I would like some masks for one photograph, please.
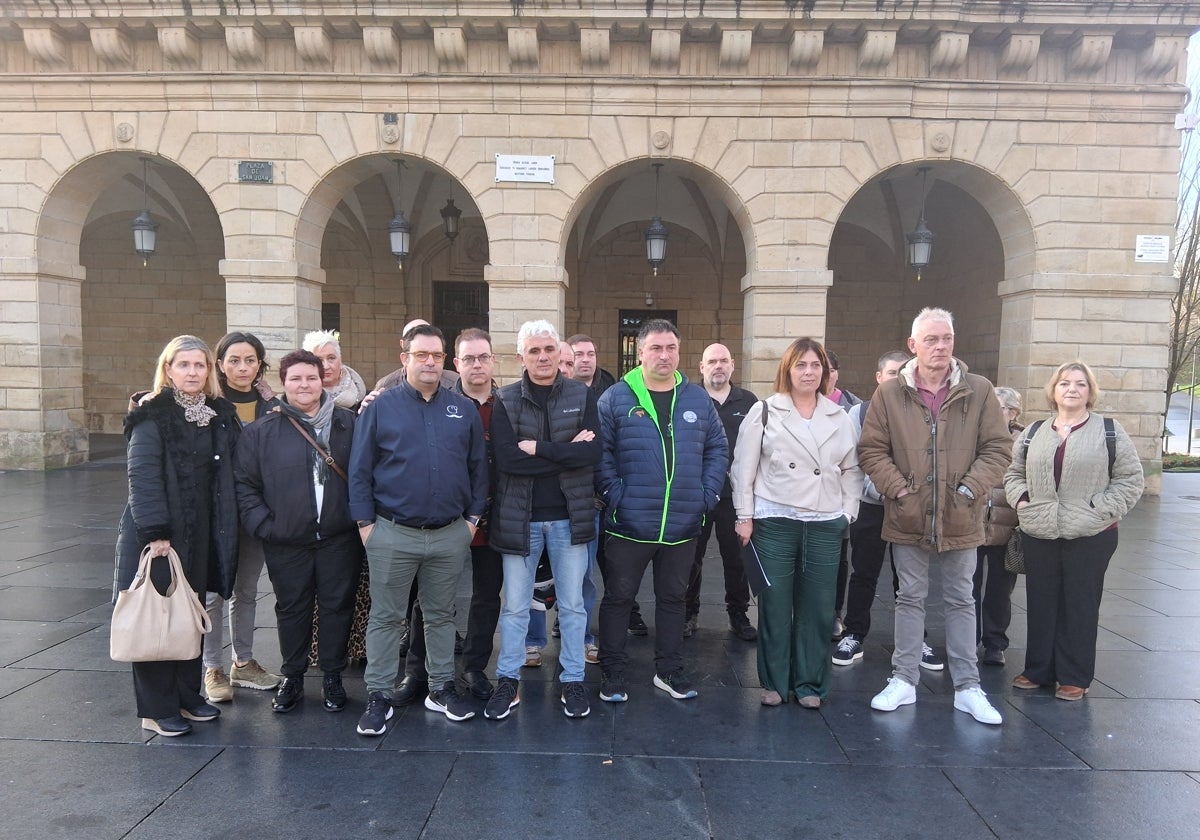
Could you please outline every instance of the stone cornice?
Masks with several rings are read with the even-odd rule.
[[[30,71],[93,72],[200,70],[221,74],[300,67],[303,73],[340,69],[350,73],[477,73],[575,75],[599,74],[710,77],[815,77],[826,76],[897,77],[903,72],[967,82],[1020,79],[1062,82],[1062,67],[1069,81],[1106,79],[1120,83],[1176,83],[1185,39],[1200,26],[1200,3],[1069,0],[1017,3],[982,0],[902,4],[864,0],[808,3],[804,0],[719,0],[696,4],[656,4],[651,0],[618,0],[588,9],[566,0],[545,0],[533,10],[514,0],[476,0],[465,5],[399,4],[365,13],[360,0],[249,5],[229,16],[229,2],[162,0],[77,0],[69,5],[43,0],[7,0],[0,21],[0,40],[15,45],[0,55],[0,75]],[[500,42],[504,64],[494,67],[495,49],[486,42]],[[88,61],[81,43],[89,43],[96,60]]]

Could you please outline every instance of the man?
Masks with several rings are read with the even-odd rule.
[[[679,332],[670,321],[649,318],[638,331],[637,348],[640,363],[599,399],[603,451],[595,484],[605,506],[608,559],[600,618],[601,699],[610,702],[626,702],[625,671],[628,659],[625,649],[630,610],[647,565],[652,562],[656,600],[655,669],[654,685],[676,699],[694,698],[698,694],[683,675],[682,646],[686,591],[703,517],[719,504],[729,462],[729,449],[719,416],[706,392],[679,373]]]
[[[567,338],[567,342],[571,348],[575,364],[573,378],[586,384],[597,399],[616,382],[615,377],[608,371],[598,366],[598,354],[594,340],[588,335],[580,333]],[[606,567],[605,538],[600,528],[600,515],[598,511],[597,516],[597,539],[590,548],[591,561],[588,575],[585,581],[585,596],[590,616],[598,594],[594,581],[596,568],[604,575]],[[631,635],[648,636],[648,628],[640,612],[640,607],[635,599],[631,609],[628,631]],[[599,662],[598,648],[593,639],[587,643],[587,658],[589,663],[595,664]]]
[[[372,400],[380,392],[396,386],[405,378],[405,369],[401,367],[379,379],[375,384],[373,391],[368,395]],[[427,320],[416,318],[405,324],[401,331],[400,348],[402,353],[407,349],[405,340],[411,330],[417,326],[430,325]],[[459,378],[459,374],[453,370],[444,369],[441,374],[441,383],[443,387],[452,388]],[[364,400],[364,406],[369,401]]]
[[[720,502],[713,513],[705,518],[696,547],[695,557],[687,592],[684,637],[690,637],[696,632],[700,605],[699,598],[702,579],[702,561],[715,523],[717,539],[723,565],[725,588],[725,600],[731,633],[748,642],[757,640],[757,631],[747,617],[750,595],[740,551],[740,541],[734,530],[736,516],[732,502],[732,489],[726,476]],[[742,421],[758,400],[754,393],[731,384],[735,364],[729,349],[720,343],[708,345],[703,352],[700,367],[703,386],[712,401],[724,428],[728,443],[731,463],[738,432]]]
[[[861,464],[882,497],[884,505],[883,539],[891,542],[900,586],[896,604],[893,673],[885,689],[871,700],[872,708],[886,712],[915,702],[923,640],[925,606],[931,563],[941,572],[945,615],[947,655],[955,690],[954,707],[987,724],[1001,724],[1002,718],[979,687],[972,580],[977,547],[983,540],[983,510],[991,489],[997,485],[1010,459],[1011,439],[990,382],[968,372],[965,364],[953,357],[954,335],[952,315],[943,309],[925,308],[915,317],[907,347],[916,357],[902,367],[897,378],[880,384],[869,406],[859,446]]]
[[[573,378],[582,382],[589,387],[598,399],[616,380],[612,374],[598,366],[598,357],[595,343],[590,336],[580,333],[569,337],[566,342],[571,348],[574,364]]]
[[[564,341],[560,341],[558,351],[559,355],[558,370],[565,378],[570,379],[573,377],[574,367],[574,362],[573,353],[569,344]]]
[[[517,335],[518,356],[524,370],[520,380],[500,389],[492,429],[498,476],[490,523],[490,543],[503,556],[504,600],[500,621],[500,652],[497,664],[497,686],[484,710],[486,719],[504,719],[519,702],[520,669],[525,663],[525,645],[536,569],[544,548],[547,552],[554,579],[561,626],[560,664],[561,702],[567,717],[582,718],[591,712],[584,689],[584,640],[587,616],[583,601],[583,582],[588,564],[587,544],[595,537],[593,470],[600,457],[599,422],[595,399],[584,385],[564,376],[559,369],[560,352],[558,331],[545,319],[523,323]]]
[[[286,713],[294,709],[302,697],[313,633],[314,599],[319,616],[318,658],[323,674],[323,701],[326,712],[342,712],[348,700],[340,677],[346,666],[356,590],[363,551],[350,511],[345,471],[355,426],[354,413],[336,406],[331,395],[322,389],[323,364],[315,354],[301,350],[286,355],[279,364],[284,393],[279,408],[246,428],[236,449],[234,471],[242,525],[263,543],[267,568],[276,597],[276,616],[283,677],[273,700],[272,711]],[[317,446],[332,458],[328,463]]]
[[[493,641],[500,613],[503,576],[502,557],[488,543],[488,518],[485,514],[471,541],[472,596],[468,614],[467,629],[462,648],[463,679],[468,692],[484,700],[492,696],[493,686],[484,673],[493,651]],[[474,401],[478,409],[483,429],[489,465],[489,511],[495,484],[494,454],[491,435],[491,422],[498,392],[494,382],[495,356],[492,352],[491,336],[483,329],[469,328],[459,333],[454,363],[460,377],[452,389]]]
[[[870,628],[872,607],[880,573],[888,546],[881,536],[884,516],[883,501],[869,476],[865,480],[858,518],[849,528],[852,569],[849,581],[845,622],[845,634],[839,642],[832,657],[833,665],[848,665],[863,658],[863,644]],[[875,377],[878,385],[897,377],[901,367],[910,357],[905,351],[892,350],[879,357]],[[848,411],[856,433],[860,437],[866,410],[871,406],[870,400],[853,405]]]
[[[371,606],[366,637],[368,704],[356,730],[362,735],[383,735],[393,714],[392,693],[397,674],[401,625],[414,577],[418,579],[425,619],[426,669],[432,682],[425,708],[443,713],[452,720],[466,720],[475,715],[468,702],[458,694],[454,678],[454,647],[453,602],[470,544],[487,504],[488,468],[481,419],[472,401],[439,386],[445,356],[443,335],[436,327],[421,325],[411,329],[402,359],[407,376],[399,385],[380,394],[363,413],[356,430],[350,465],[351,513],[358,525],[370,567]]]

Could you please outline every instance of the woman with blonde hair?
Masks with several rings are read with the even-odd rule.
[[[1013,460],[1005,475],[1006,496],[1018,515],[1026,566],[1028,639],[1024,670],[1012,681],[1015,688],[1028,690],[1055,685],[1058,700],[1082,701],[1094,677],[1097,632],[1105,572],[1118,543],[1117,524],[1139,499],[1143,489],[1143,472],[1135,447],[1120,424],[1093,411],[1100,393],[1091,369],[1079,360],[1058,366],[1044,389],[1054,417],[1033,424],[1014,445]]]
[[[858,464],[855,430],[843,408],[825,396],[829,388],[830,366],[822,345],[809,337],[795,340],[783,354],[775,381],[774,394],[750,409],[740,428],[730,475],[736,514],[735,530],[744,546],[752,539],[770,586],[759,594],[758,663],[763,705],[778,706],[794,694],[801,707],[817,710],[830,690],[831,672],[829,644],[834,618],[833,609],[841,543],[847,525],[857,517],[864,479]]]
[[[185,334],[172,339],[161,352],[155,372],[153,393],[127,415],[124,425],[127,442],[128,501],[120,523],[116,554],[115,592],[131,586],[143,548],[148,545],[153,556],[149,581],[162,593],[171,582],[167,554],[172,548],[179,556],[186,581],[202,600],[210,589],[226,599],[232,592],[238,552],[238,518],[232,466],[232,453],[241,428],[234,406],[221,396],[214,356],[205,341]],[[167,737],[189,733],[192,721],[210,721],[220,713],[201,696],[201,658],[184,661],[134,662],[132,668],[137,709],[143,728]]]

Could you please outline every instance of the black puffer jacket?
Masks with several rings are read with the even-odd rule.
[[[207,399],[207,405],[218,413],[203,430],[212,435],[212,480],[208,486],[195,486],[192,454],[187,444],[193,433],[170,389],[134,409],[125,419],[124,429],[128,444],[127,467],[130,498],[121,519],[117,542],[114,595],[132,583],[143,547],[153,540],[168,539],[179,555],[187,580],[197,594],[212,591],[227,599],[232,593],[238,557],[238,518],[233,476],[233,453],[241,428],[233,405],[223,398]],[[208,557],[193,557],[191,548],[196,528],[209,527]],[[198,493],[209,493],[210,522],[196,522]]]
[[[248,533],[268,543],[308,545],[354,529],[355,524],[349,513],[349,497],[347,483],[330,468],[325,485],[320,522],[317,517],[312,471],[311,446],[283,413],[274,411],[244,429],[235,458],[235,478],[242,523]],[[344,471],[349,463],[355,415],[347,409],[334,408],[328,448],[336,462]]]

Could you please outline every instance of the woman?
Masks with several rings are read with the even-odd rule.
[[[226,598],[232,593],[238,551],[238,522],[231,456],[241,428],[233,405],[221,397],[213,354],[201,339],[188,335],[173,338],[160,354],[154,378],[153,396],[138,406],[125,418],[129,499],[120,524],[117,547],[116,590],[127,589],[132,583],[144,545],[152,552],[151,581],[161,593],[171,582],[166,554],[173,548],[179,555],[187,582],[200,596],[211,589]],[[132,667],[137,709],[143,728],[165,736],[180,736],[192,730],[189,721],[208,721],[219,717],[219,710],[206,702],[200,692],[201,665],[199,656],[189,661],[137,662]]]
[[[777,707],[793,693],[803,708],[818,709],[829,691],[831,664],[828,646],[833,624],[833,607],[841,541],[848,523],[856,518],[864,480],[858,465],[854,430],[844,409],[827,398],[831,370],[823,347],[811,338],[794,340],[782,357],[775,382],[775,393],[751,409],[740,428],[730,475],[737,521],[734,529],[744,546],[752,538],[770,586],[759,595],[758,672],[763,689],[762,704]]]
[[[367,392],[364,381],[358,373],[342,362],[342,354],[337,334],[332,331],[320,330],[306,333],[302,345],[303,349],[316,355],[323,362],[324,376],[323,384],[333,397],[336,405],[356,412]]]
[[[234,686],[260,690],[273,690],[282,678],[263,669],[253,657],[253,642],[258,581],[265,565],[262,544],[242,529],[239,541],[238,570],[234,592],[228,603],[229,623],[232,636],[232,668],[227,676],[222,661],[224,644],[222,608],[226,602],[215,592],[208,592],[206,607],[211,620],[212,631],[205,635],[203,645],[204,689],[210,703],[226,702],[232,699]],[[273,392],[262,378],[269,367],[262,342],[250,332],[231,332],[221,339],[216,350],[217,374],[223,396],[233,404],[243,427],[266,414],[276,403]]]
[[[1014,446],[1013,461],[1005,476],[1006,496],[1018,513],[1026,568],[1028,638],[1025,667],[1013,682],[1015,688],[1027,690],[1057,684],[1056,698],[1070,701],[1083,700],[1094,677],[1096,640],[1105,571],[1118,543],[1117,524],[1139,499],[1143,488],[1143,473],[1134,445],[1120,425],[1092,411],[1100,394],[1093,373],[1082,361],[1061,364],[1044,388],[1055,417],[1036,424]]]
[[[1009,645],[1007,630],[1011,620],[1011,594],[1015,586],[1017,575],[1006,570],[1004,563],[1007,544],[1017,521],[1016,513],[1008,503],[1003,483],[991,491],[985,512],[985,543],[977,548],[977,564],[973,580],[973,591],[977,620],[977,643],[982,643],[984,651],[981,661],[985,665],[1002,666],[1006,664],[1005,651]],[[1015,443],[1024,427],[1019,421],[1022,408],[1019,394],[1012,388],[997,386],[994,391],[1004,413],[1010,434]]]
[[[276,598],[276,613],[283,677],[271,708],[280,714],[293,710],[302,697],[313,634],[314,598],[320,617],[318,656],[323,675],[324,710],[339,713],[347,703],[341,677],[347,663],[347,649],[363,549],[349,506],[349,492],[345,474],[355,422],[354,413],[338,407],[322,387],[323,368],[320,359],[309,351],[294,351],[279,363],[284,393],[278,410],[246,429],[236,455],[236,482],[242,521],[247,531],[263,541],[267,566]]]

